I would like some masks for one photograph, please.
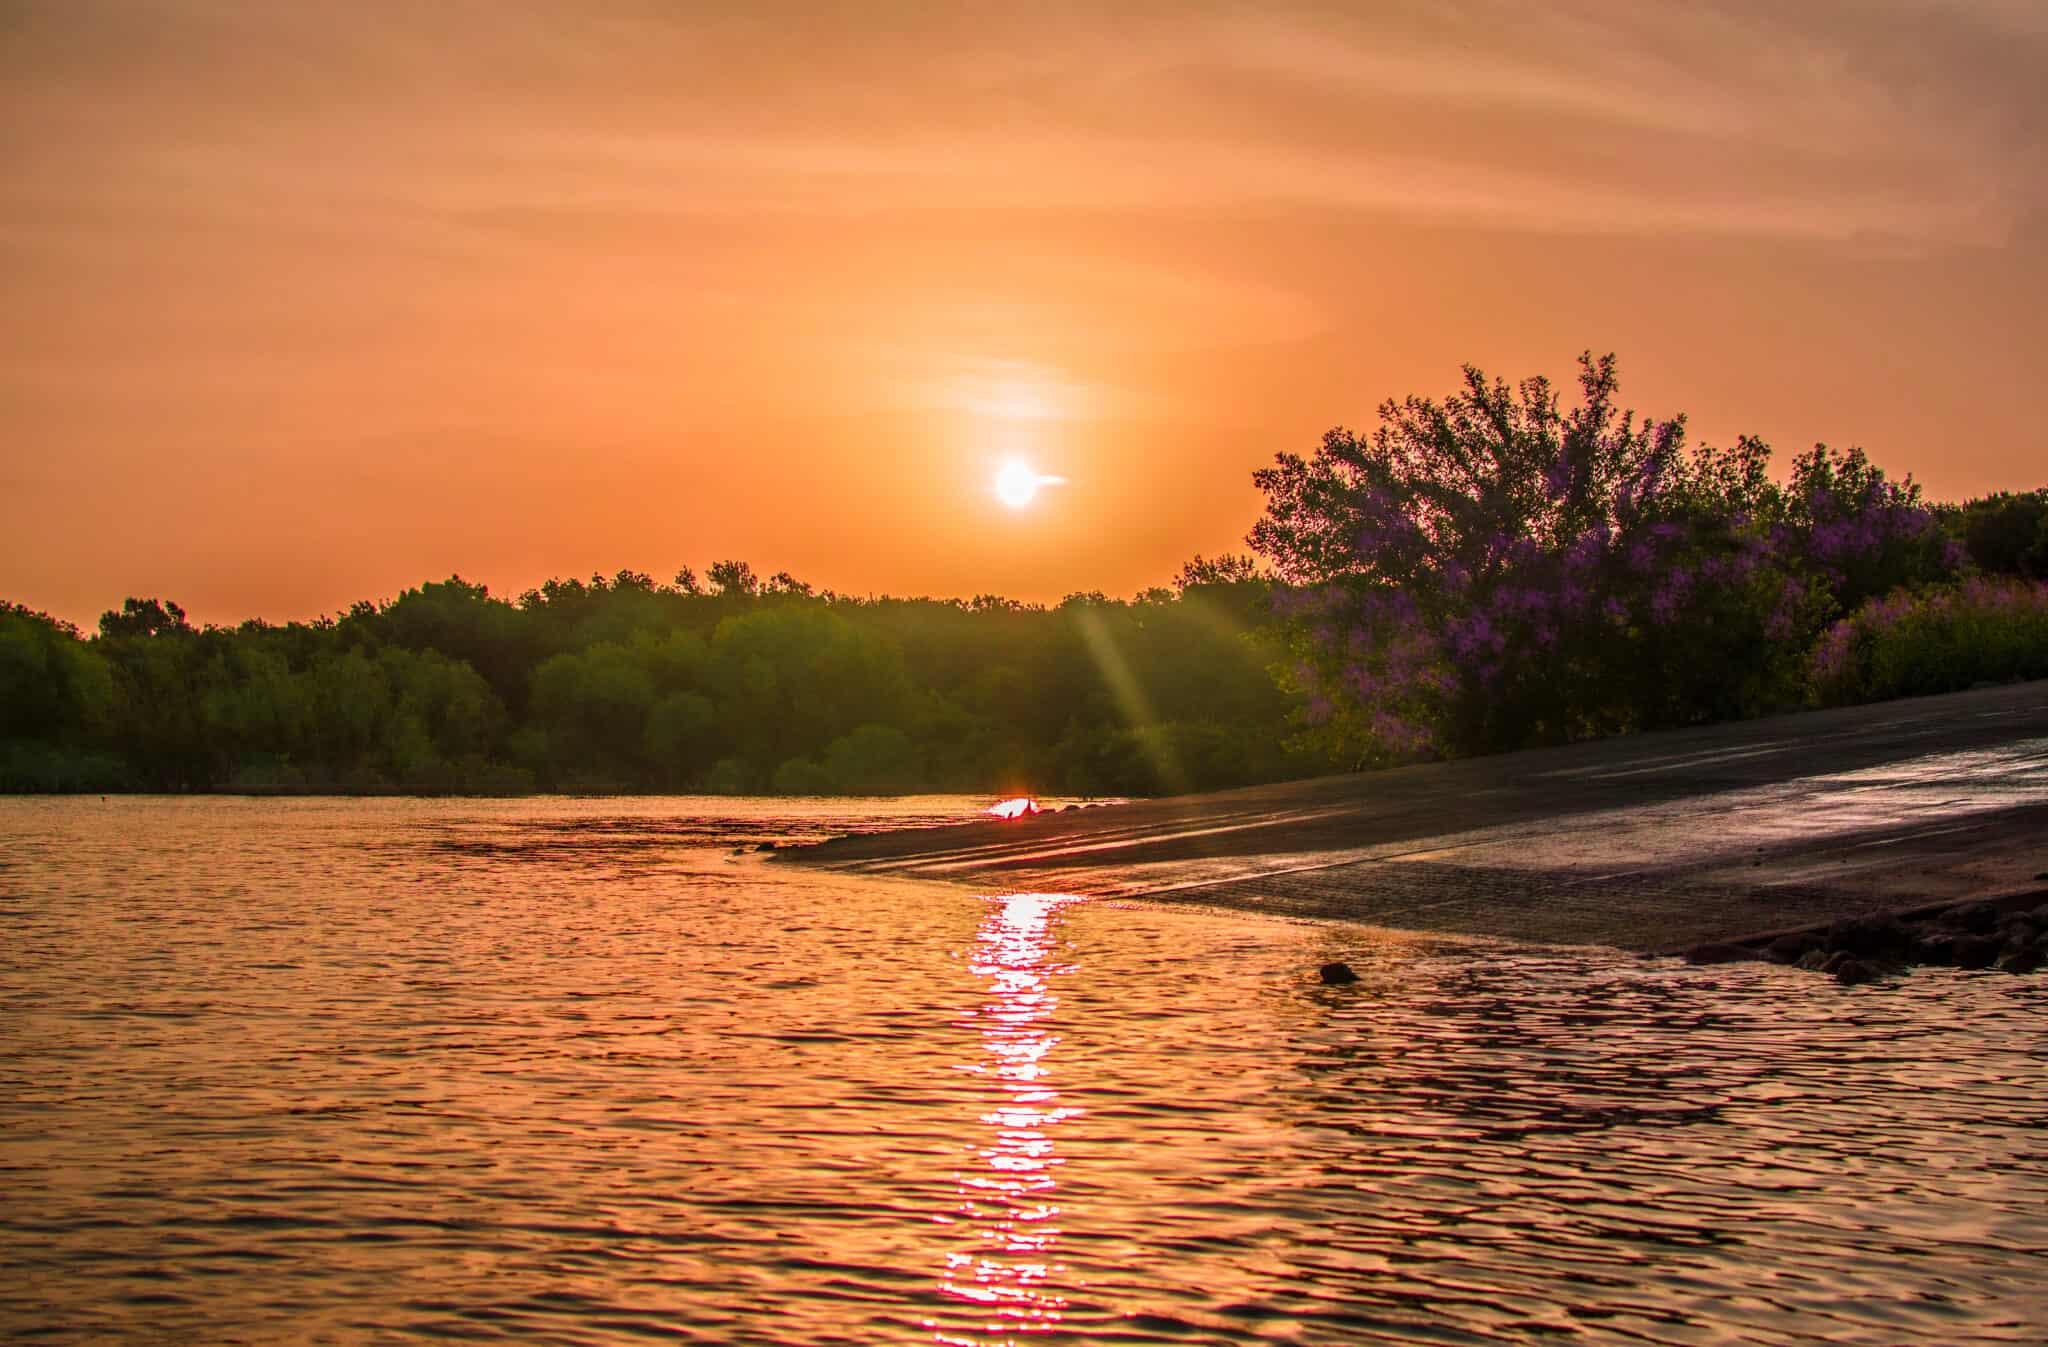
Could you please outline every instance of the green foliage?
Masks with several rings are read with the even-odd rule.
[[[1962,543],[1976,567],[1985,574],[2048,580],[2048,488],[2027,492],[2002,492],[1938,510],[1945,529]]]
[[[839,737],[827,747],[822,766],[836,794],[881,795],[906,793],[915,790],[925,777],[921,757],[909,736],[894,726],[869,723]]]
[[[1808,659],[1811,700],[1826,706],[1964,690],[1980,684],[2048,678],[2048,582],[1979,578],[1957,585],[1896,593],[1869,602],[1828,630]]]
[[[696,767],[707,760],[710,750],[718,742],[719,722],[717,708],[709,698],[697,692],[681,691],[666,695],[650,709],[643,737],[643,755],[653,782],[669,788],[685,785],[697,774]]]
[[[826,768],[810,758],[798,757],[783,762],[770,777],[770,793],[781,795],[805,795],[810,796],[831,795],[836,793],[834,780]]]
[[[106,792],[132,789],[135,784],[124,763],[110,754],[90,752],[33,740],[0,741],[0,793],[23,794]]]
[[[0,789],[497,792],[522,790],[891,793],[930,790],[1136,793],[1254,782],[1321,770],[1327,762],[1286,749],[1288,700],[1266,672],[1279,655],[1264,616],[1272,583],[1240,557],[1190,563],[1176,588],[1151,590],[1132,603],[1085,595],[1051,610],[988,597],[970,602],[842,599],[781,572],[763,583],[744,562],[718,562],[704,587],[686,568],[670,586],[633,571],[549,581],[509,603],[456,576],[317,622],[195,630],[173,603],[133,599],[104,619],[97,639],[22,609],[0,609]]]
[[[114,699],[111,678],[104,662],[93,658],[74,627],[9,604],[0,604],[0,739],[42,739],[66,726],[90,734],[107,729]]]

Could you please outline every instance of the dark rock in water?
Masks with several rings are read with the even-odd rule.
[[[1826,941],[1830,947],[1867,959],[1903,958],[1914,946],[1913,933],[1897,920],[1889,917],[1872,916],[1845,919],[1831,924],[1826,931]]]
[[[777,849],[777,843],[771,840],[762,842],[758,845],[757,850],[762,851],[773,851]]]
[[[1957,939],[1954,944],[1955,966],[1961,969],[1970,970],[1989,968],[2002,951],[2002,942],[1991,936],[1971,936]]]
[[[1333,985],[1344,985],[1357,982],[1360,977],[1345,963],[1338,961],[1324,964],[1319,969],[1319,977],[1323,983]]]
[[[1721,964],[1758,959],[1757,950],[1742,945],[1726,942],[1708,942],[1688,948],[1682,956],[1686,963],[1694,965]]]
[[[1997,961],[1995,965],[1998,970],[2014,973],[2030,973],[2036,971],[2048,963],[2048,956],[2037,943],[2009,949]]]
[[[1916,946],[1913,961],[1932,966],[1952,966],[1956,964],[1958,955],[1957,947],[1960,942],[1975,938],[1949,931],[1935,930],[1922,936]]]
[[[1824,944],[1822,937],[1812,932],[1795,932],[1777,937],[1764,947],[1763,954],[1769,961],[1785,964],[1795,964],[1803,956],[1811,951],[1822,948]]]
[[[1851,957],[1844,960],[1833,971],[1834,978],[1840,985],[1851,986],[1872,982],[1883,976],[1884,970],[1871,962]]]
[[[1974,902],[1953,908],[1941,915],[1943,921],[1974,934],[1987,934],[1996,928],[2000,914],[1997,908],[1988,903]]]

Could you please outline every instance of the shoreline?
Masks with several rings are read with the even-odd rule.
[[[1186,902],[1435,933],[1610,946],[1645,954],[1675,954],[1704,943],[1747,944],[1848,919],[1990,899],[2048,898],[2048,680],[1576,744],[1527,752],[974,824],[870,834],[778,851],[777,862],[944,881],[978,888]]]

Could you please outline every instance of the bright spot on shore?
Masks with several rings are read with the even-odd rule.
[[[994,485],[995,494],[1006,505],[1016,510],[1030,505],[1043,486],[1062,484],[1063,478],[1041,474],[1021,460],[1011,460],[1003,464],[997,474]]]
[[[1004,819],[1012,819],[1036,814],[1041,811],[1035,800],[1029,797],[1018,797],[995,803],[984,812],[992,816]]]

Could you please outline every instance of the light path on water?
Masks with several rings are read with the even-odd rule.
[[[299,801],[0,800],[0,1335],[58,1341],[370,1342],[425,1335],[587,1343],[1449,1342],[2036,1342],[2048,1313],[2048,1164],[2040,1150],[2048,1022],[2043,980],[1940,970],[1857,990],[1766,966],[1694,969],[1597,950],[1455,942],[1241,913],[853,877],[732,854],[736,845],[965,815],[983,801],[823,802],[661,800]],[[1312,970],[1341,957],[1363,976],[1353,987],[1321,987]]]

